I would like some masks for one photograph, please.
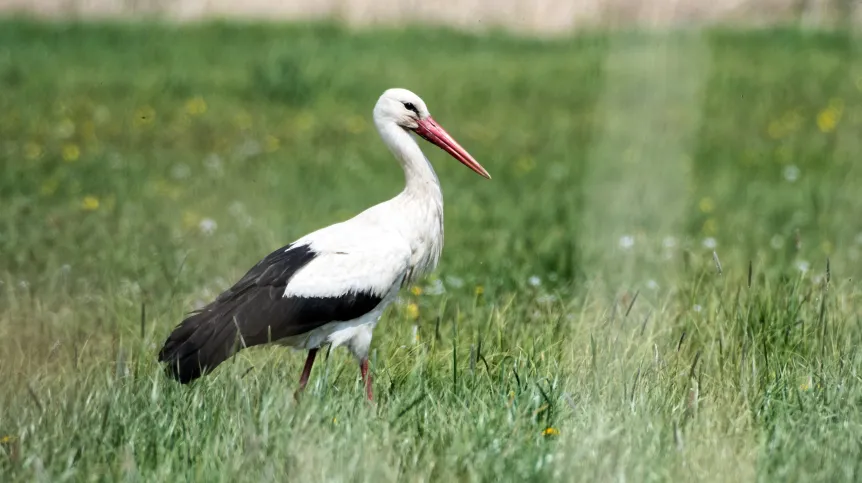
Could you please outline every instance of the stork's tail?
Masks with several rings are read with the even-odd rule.
[[[243,348],[243,341],[237,337],[238,331],[233,317],[234,307],[205,307],[202,311],[191,315],[178,325],[166,340],[159,354],[159,361],[168,363],[165,369],[167,373],[180,382],[186,384],[210,372],[240,349]]]

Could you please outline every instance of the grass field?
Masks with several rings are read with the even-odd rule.
[[[862,43],[851,34],[792,31],[585,34],[574,39],[546,42],[418,29],[353,33],[330,26],[257,26],[49,25],[7,20],[0,25],[0,472],[6,481],[857,481],[862,480],[862,321],[859,307],[862,245]],[[263,255],[311,230],[344,219],[399,192],[403,175],[373,130],[370,111],[384,88],[404,86],[423,96],[435,117],[493,174],[484,181],[438,150],[422,144],[442,180],[446,205],[446,245],[439,270],[387,311],[376,332],[371,363],[378,401],[366,405],[354,360],[341,348],[320,361],[301,404],[292,397],[305,354],[278,348],[248,349],[190,388],[168,380],[155,360],[158,348],[181,316],[224,289]]]

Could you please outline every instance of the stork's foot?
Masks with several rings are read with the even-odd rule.
[[[368,367],[368,358],[363,358],[360,362],[360,369],[362,377],[365,387],[368,402],[373,402],[372,377]]]

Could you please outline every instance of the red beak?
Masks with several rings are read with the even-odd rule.
[[[429,116],[417,121],[418,125],[414,132],[426,140],[438,146],[460,162],[478,174],[488,179],[491,179],[490,174],[463,148],[438,124]]]

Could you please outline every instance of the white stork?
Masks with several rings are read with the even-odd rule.
[[[324,343],[336,347],[345,344],[358,361],[368,400],[372,399],[371,376],[368,371],[368,357],[373,331],[383,311],[395,298],[400,289],[436,267],[443,245],[443,200],[439,181],[431,165],[411,135],[411,131],[439,147],[481,176],[490,179],[489,173],[433,119],[422,99],[407,89],[393,88],[384,92],[374,107],[373,118],[381,138],[404,169],[406,184],[404,190],[393,198],[370,208],[350,219],[315,231],[271,253],[253,267],[234,285],[222,293],[211,303],[187,317],[169,336],[159,354],[159,360],[167,363],[167,372],[181,382],[187,383],[209,372],[240,349],[272,342],[309,351],[296,394],[306,386],[317,351]]]

